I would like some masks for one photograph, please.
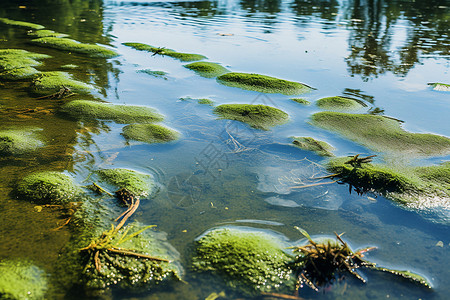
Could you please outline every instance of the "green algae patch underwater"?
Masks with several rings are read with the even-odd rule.
[[[32,152],[43,146],[43,143],[37,138],[32,130],[5,130],[0,132],[0,155],[4,156],[9,155],[20,155]]]
[[[312,151],[321,156],[334,156],[332,152],[330,152],[336,149],[330,145],[326,142],[317,140],[311,137],[293,137],[293,141],[292,143],[297,147],[303,150]]]
[[[45,37],[53,37],[62,38],[70,36],[67,34],[59,33],[52,30],[35,30],[37,31],[32,31],[27,34],[34,37],[42,38]]]
[[[47,290],[47,276],[43,270],[29,262],[17,260],[5,260],[0,262],[0,299],[12,299],[16,300],[33,299],[45,299],[45,294]]]
[[[137,70],[138,73],[144,73],[153,76],[153,77],[162,78],[165,80],[169,79],[168,78],[167,76],[168,74],[168,73],[164,71],[155,71],[148,69]]]
[[[264,75],[256,74],[244,73],[230,72],[217,77],[217,81],[222,84],[228,86],[254,91],[266,93],[280,93],[286,95],[296,95],[305,93],[309,92],[312,88],[308,86],[298,82],[289,81],[268,76]]]
[[[48,95],[60,91],[62,87],[66,87],[72,92],[82,94],[86,94],[90,92],[94,87],[93,86],[77,80],[72,79],[71,75],[68,72],[54,71],[52,72],[42,72],[34,76],[32,81],[31,88],[32,93],[39,95]]]
[[[39,72],[34,67],[41,65],[42,63],[37,60],[43,59],[50,58],[50,56],[43,54],[35,53],[20,49],[2,49],[0,52],[0,80],[22,80],[31,78]]]
[[[122,130],[122,134],[126,139],[144,142],[149,143],[162,143],[172,141],[178,139],[179,135],[177,131],[171,129],[160,125],[152,124],[132,124],[125,126]]]
[[[195,72],[199,75],[203,77],[210,78],[216,77],[229,72],[229,70],[219,64],[210,62],[196,62],[183,66]]]
[[[108,103],[84,100],[75,100],[62,105],[60,112],[68,115],[73,118],[80,120],[94,121],[97,120],[110,120],[120,124],[141,123],[150,123],[162,121],[164,117],[152,108],[142,106],[120,105]]]
[[[450,90],[450,84],[440,83],[427,83],[434,89],[432,90],[438,91],[442,91],[449,92]]]
[[[383,195],[410,208],[425,209],[435,207],[443,207],[450,208],[450,204],[448,200],[450,196],[450,162],[434,166],[401,166],[386,164],[377,164],[365,163],[358,165],[349,162],[349,157],[332,158],[326,165],[327,169],[335,174],[343,180],[363,192],[375,192]]]
[[[445,155],[450,154],[450,139],[446,137],[432,134],[412,133],[406,131],[401,128],[400,123],[396,120],[381,116],[361,114],[353,114],[333,112],[319,112],[312,116],[312,124],[330,131],[334,131],[352,140],[376,151],[387,152],[411,156],[428,156]]]
[[[278,238],[263,231],[239,229],[230,227],[215,229],[206,233],[196,241],[195,249],[195,253],[192,264],[193,270],[199,272],[208,272],[222,276],[225,281],[229,286],[247,294],[256,294],[264,292],[290,291],[294,290],[295,280],[287,263],[294,258],[284,252],[285,245]]]
[[[99,176],[101,180],[116,187],[120,189],[126,189],[136,196],[146,196],[150,195],[155,188],[155,183],[152,176],[148,174],[146,174],[131,170],[119,168],[114,169],[109,169],[99,170],[95,172]]]
[[[115,51],[102,46],[82,43],[72,39],[55,37],[44,37],[40,38],[31,40],[32,43],[41,46],[65,51],[78,53],[85,54],[91,57],[106,58],[112,58],[118,56],[118,53]]]
[[[156,47],[141,43],[127,42],[122,44],[140,51],[145,51],[153,53],[153,55],[157,55],[168,56],[179,60],[184,62],[197,61],[201,60],[206,59],[206,57],[202,55],[198,54],[184,53],[162,47]]]
[[[235,120],[246,123],[255,128],[259,129],[268,130],[273,126],[280,125],[286,123],[289,119],[288,114],[283,111],[276,108],[264,105],[240,104],[223,104],[215,108],[214,112],[222,118],[225,119]]]
[[[305,105],[310,105],[311,103],[311,102],[305,99],[301,98],[291,98],[289,99],[300,104]]]
[[[317,100],[316,104],[319,108],[327,110],[337,110],[341,111],[346,110],[356,110],[360,109],[364,107],[364,105],[353,99],[344,97],[336,96],[332,96],[334,97],[328,97]]]
[[[81,195],[82,191],[80,187],[75,183],[71,177],[63,173],[51,171],[44,171],[29,174],[20,180],[15,187],[15,192],[16,194],[29,200],[45,204],[62,204],[72,202],[79,196]]]
[[[21,21],[17,21],[6,18],[0,18],[0,23],[1,23],[12,26],[21,27],[38,30],[41,29],[45,28],[45,27],[41,25],[28,22]]]

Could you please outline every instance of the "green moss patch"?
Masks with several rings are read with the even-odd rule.
[[[70,36],[67,34],[59,33],[52,30],[36,30],[38,31],[34,31],[27,33],[31,36],[38,37],[38,38],[49,37],[53,37],[62,38]]]
[[[179,135],[178,132],[163,126],[154,124],[131,124],[126,126],[122,130],[122,135],[127,139],[145,142],[148,143],[162,143],[172,141],[178,139]]]
[[[77,41],[70,39],[66,38],[50,37],[42,37],[44,38],[33,39],[31,42],[38,45],[46,47],[53,48],[66,51],[78,53],[85,54],[91,57],[110,58],[118,56],[118,53],[113,50],[97,45],[81,43]]]
[[[214,105],[214,101],[206,98],[199,98],[201,99],[197,99],[197,103],[200,104],[202,104],[212,106]]]
[[[240,122],[244,122],[255,128],[266,130],[270,130],[270,127],[283,124],[287,122],[289,118],[288,114],[276,108],[268,106],[262,105],[240,104],[226,104],[218,106],[214,109],[214,113],[218,114],[221,118],[240,121]]]
[[[42,54],[35,53],[20,49],[2,49],[0,52],[0,80],[20,80],[27,79],[31,78],[39,72],[33,67],[41,65],[40,59],[50,58],[50,56]]]
[[[294,282],[292,273],[287,264],[292,258],[283,251],[284,246],[276,237],[261,231],[251,231],[233,228],[223,228],[210,231],[196,241],[196,251],[193,261],[193,270],[201,272],[211,272],[222,276],[229,286],[248,293],[273,292],[285,290],[288,285],[293,289]]]
[[[123,45],[133,48],[137,50],[150,52],[154,55],[159,55],[172,57],[184,62],[195,61],[206,59],[206,57],[202,55],[197,54],[185,53],[178,52],[174,50],[161,47],[156,47],[149,45],[141,43],[126,42],[128,43],[123,43]]]
[[[218,82],[224,85],[254,91],[266,93],[280,93],[286,95],[291,95],[302,94],[310,91],[311,88],[301,83],[289,81],[268,76],[256,74],[242,73],[232,72],[221,75],[217,79]]]
[[[16,190],[17,194],[30,200],[46,204],[48,203],[53,204],[61,204],[74,201],[81,193],[81,190],[68,175],[58,172],[47,171],[43,172],[37,172],[26,176],[17,183]]]
[[[44,271],[37,267],[27,262],[16,260],[5,260],[0,262],[0,299],[12,299],[16,300],[29,299],[43,299],[47,290],[47,277]]]
[[[312,124],[328,130],[334,131],[352,140],[368,147],[376,151],[389,152],[413,156],[422,156],[445,155],[450,153],[450,139],[446,137],[437,135],[429,134],[411,133],[402,129],[398,121],[385,117],[373,115],[352,114],[333,112],[320,112],[312,115]]]
[[[289,99],[300,104],[305,105],[309,105],[311,104],[308,100],[301,98],[293,98]]]
[[[100,178],[103,181],[114,186],[118,189],[124,188],[131,192],[132,194],[142,196],[146,196],[150,194],[153,190],[155,188],[155,184],[152,176],[150,175],[141,173],[131,170],[119,168],[114,169],[107,169],[96,171],[96,173]]]
[[[76,100],[65,104],[61,108],[61,112],[79,120],[110,120],[120,124],[141,123],[149,123],[158,122],[163,120],[163,116],[156,112],[156,110],[148,107],[125,105],[119,105],[108,103],[99,102],[84,100]]]
[[[34,151],[44,144],[37,138],[35,136],[32,131],[8,130],[6,131],[0,131],[0,155],[4,156],[7,155],[19,155],[28,153]]]
[[[37,30],[45,28],[44,26],[37,24],[21,21],[9,20],[11,19],[5,18],[0,18],[0,23],[2,23],[7,25],[21,27],[33,29]]]
[[[434,89],[432,90],[441,91],[446,91],[446,92],[450,91],[450,84],[440,83],[431,83],[427,84],[429,85]]]
[[[295,146],[300,148],[301,149],[314,152],[321,156],[334,156],[332,152],[330,152],[336,149],[324,141],[320,141],[310,137],[294,137],[293,142],[292,142]]]
[[[142,69],[144,70],[139,70],[136,72],[140,73],[144,73],[153,76],[153,77],[162,78],[166,80],[168,79],[167,77],[168,73],[163,71],[153,71],[149,69]]]
[[[72,79],[71,74],[64,72],[56,71],[54,72],[42,72],[34,76],[31,86],[31,89],[34,94],[41,95],[47,95],[55,93],[59,91],[63,87],[69,88],[72,92],[80,94],[85,94],[90,92],[94,88],[91,85]]]
[[[208,62],[196,62],[183,66],[185,67],[196,72],[199,75],[207,78],[211,78],[216,77],[229,72],[229,70],[228,70],[222,66],[216,63]]]
[[[364,107],[362,104],[355,100],[350,98],[343,97],[337,96],[333,96],[335,97],[328,97],[317,100],[316,105],[322,109],[331,110],[356,110],[360,109]]]
[[[22,67],[24,68],[19,68],[2,72],[0,74],[0,80],[8,80],[13,81],[29,79],[35,77],[33,76],[39,73],[39,71],[32,67]]]

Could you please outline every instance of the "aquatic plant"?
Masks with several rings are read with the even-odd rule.
[[[141,123],[150,123],[162,121],[164,117],[152,108],[141,106],[119,105],[108,103],[84,100],[75,100],[62,105],[60,112],[74,118],[81,120],[110,120],[120,124]]]
[[[214,101],[206,98],[199,98],[201,99],[197,99],[197,103],[200,104],[202,104],[212,106],[214,105]]]
[[[434,89],[432,90],[441,91],[448,91],[446,92],[450,91],[450,84],[440,83],[428,83],[428,85],[429,85]]]
[[[168,75],[168,73],[163,71],[153,71],[149,69],[142,69],[144,70],[139,70],[136,72],[140,73],[144,73],[150,75],[154,77],[162,78],[166,80],[168,79],[166,75]]]
[[[53,94],[59,92],[63,88],[68,88],[72,92],[83,94],[90,92],[94,87],[90,85],[77,80],[72,79],[71,75],[69,73],[58,71],[52,72],[42,72],[34,76],[32,82],[31,86],[31,90],[34,94],[41,95],[46,95]]]
[[[302,94],[310,91],[312,88],[304,84],[297,82],[289,81],[268,76],[264,75],[244,73],[230,72],[217,77],[217,81],[222,84],[228,86],[254,91],[266,93],[280,93],[286,95],[293,95]]]
[[[252,231],[229,227],[231,228],[221,228],[212,230],[201,236],[196,242],[196,246],[195,253],[192,264],[194,270],[200,272],[209,272],[215,274],[221,275],[228,285],[242,292],[247,293],[254,294],[262,292],[270,292],[282,290],[289,290],[293,288],[294,281],[291,270],[288,266],[288,262],[293,258],[283,251],[283,244],[276,237],[261,231]]]
[[[126,189],[136,196],[148,196],[153,190],[155,188],[155,184],[152,176],[148,174],[144,174],[136,171],[120,168],[113,169],[109,169],[97,170],[95,173],[99,176],[101,180],[121,189]]]
[[[0,299],[14,299],[18,300],[27,299],[43,299],[47,290],[47,276],[43,270],[27,261],[15,260],[2,260],[0,263]]]
[[[4,156],[9,155],[19,155],[27,153],[34,151],[44,145],[35,135],[32,130],[5,130],[0,132],[0,155]]]
[[[214,113],[218,114],[221,118],[226,119],[235,120],[246,123],[255,128],[266,130],[270,130],[270,127],[283,124],[287,122],[289,118],[288,114],[283,111],[276,108],[264,105],[240,104],[224,104],[220,105],[214,109]]]
[[[178,52],[174,50],[165,48],[163,47],[156,47],[149,45],[141,43],[127,42],[128,43],[123,43],[123,45],[133,48],[137,50],[151,52],[153,56],[154,55],[159,55],[172,57],[184,62],[195,61],[206,59],[206,57],[202,55],[196,54]]]
[[[189,69],[195,72],[199,75],[203,77],[210,78],[216,77],[228,72],[230,71],[228,70],[219,64],[210,62],[193,62],[195,63],[188,64],[184,66],[184,67]]]
[[[317,140],[311,137],[293,137],[293,144],[301,149],[314,152],[321,156],[334,156],[332,152],[330,152],[336,149],[330,145],[326,142]]]
[[[328,97],[317,100],[316,105],[322,109],[331,110],[357,110],[362,108],[366,106],[364,103],[351,98],[336,96],[332,96],[334,97]]]
[[[52,30],[35,30],[37,31],[32,31],[28,32],[28,35],[33,36],[40,38],[47,37],[53,37],[62,38],[70,36],[67,34],[59,33]]]
[[[40,38],[31,40],[31,42],[37,45],[45,47],[53,48],[70,52],[85,54],[91,57],[108,58],[112,58],[118,56],[118,53],[115,51],[102,46],[82,43],[72,39],[56,37],[44,37]]]
[[[35,74],[40,73],[33,67],[41,65],[40,59],[51,58],[48,55],[35,53],[20,49],[2,49],[0,52],[0,80],[20,80],[32,78]]]
[[[127,139],[145,142],[148,143],[162,143],[172,141],[178,139],[179,133],[171,129],[160,125],[152,124],[131,124],[126,126],[122,130],[122,135]]]
[[[21,21],[17,21],[6,18],[0,18],[0,23],[6,24],[7,25],[19,27],[23,27],[37,30],[45,28],[45,27],[41,25],[28,22]]]
[[[320,112],[313,115],[311,122],[312,124],[328,130],[334,131],[352,140],[370,148],[376,151],[389,152],[405,155],[416,156],[446,155],[450,153],[450,139],[446,137],[432,134],[412,133],[406,131],[401,128],[399,121],[383,116],[360,114],[353,114],[334,112]]]
[[[45,204],[63,204],[73,202],[81,195],[82,191],[78,185],[74,183],[73,179],[67,175],[63,173],[51,171],[44,171],[42,172],[38,172],[32,173],[26,176],[19,181],[16,186],[15,189],[16,194],[29,200],[30,200]]]
[[[307,100],[303,98],[291,98],[289,99],[300,104],[306,105],[310,105],[311,103]]]

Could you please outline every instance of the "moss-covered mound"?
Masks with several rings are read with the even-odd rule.
[[[352,114],[333,112],[320,112],[312,115],[312,124],[328,130],[334,131],[352,140],[368,147],[376,151],[389,152],[414,156],[422,156],[443,155],[450,154],[450,139],[443,136],[428,134],[411,133],[402,129],[399,122],[393,119],[374,115]]]
[[[0,52],[0,80],[21,80],[30,78],[36,74],[40,72],[33,67],[41,65],[40,59],[50,58],[50,56],[42,54],[35,53],[20,49],[2,49]]]
[[[308,100],[301,98],[293,98],[289,99],[300,104],[305,105],[309,105],[311,104]]]
[[[94,88],[91,85],[72,79],[69,73],[58,71],[53,72],[42,72],[34,76],[31,86],[31,89],[34,94],[41,95],[47,95],[55,93],[59,91],[64,87],[69,88],[72,92],[80,94],[85,94],[91,91]]]
[[[197,103],[200,104],[202,104],[212,106],[214,105],[214,101],[210,99],[204,98],[199,98],[201,99],[197,99]]]
[[[227,86],[236,87],[243,89],[260,92],[267,93],[280,93],[286,95],[295,95],[304,93],[309,92],[311,88],[301,83],[289,81],[268,76],[256,74],[243,73],[231,72],[232,73],[227,73],[217,77],[217,81],[222,84]]]
[[[270,130],[270,127],[283,124],[287,122],[289,118],[288,114],[276,108],[268,106],[262,105],[240,104],[225,104],[219,106],[214,109],[214,113],[218,114],[221,118],[240,121],[246,123],[255,128],[266,130]]]
[[[234,228],[223,228],[212,230],[201,237],[196,242],[196,251],[193,261],[193,270],[201,272],[211,272],[222,276],[228,285],[241,291],[248,293],[271,292],[282,291],[289,287],[288,290],[293,290],[294,282],[292,273],[287,264],[292,258],[283,251],[284,246],[278,239],[273,236],[261,231],[251,231]]]
[[[196,72],[199,75],[207,78],[211,78],[216,77],[229,72],[229,70],[228,70],[222,66],[216,63],[208,62],[196,62],[183,66],[185,67]]]
[[[29,131],[11,130],[7,130],[5,131],[0,131],[0,155],[4,156],[7,155],[19,155],[31,152],[44,145],[42,142],[34,136],[33,132]]]
[[[137,70],[138,73],[144,73],[150,75],[154,77],[162,78],[166,80],[168,79],[167,77],[168,73],[164,71],[155,71],[148,69]]]
[[[31,42],[37,45],[72,52],[78,53],[85,54],[91,57],[110,58],[118,56],[118,53],[113,50],[107,48],[102,46],[90,44],[81,43],[75,40],[70,39],[66,38],[52,37],[42,37],[44,38],[33,39]]]
[[[151,175],[141,173],[131,170],[119,168],[114,169],[109,169],[99,170],[95,172],[100,178],[103,181],[114,186],[115,188],[119,189],[124,188],[131,192],[132,194],[140,196],[147,196],[153,191],[155,187],[155,183]]]
[[[440,83],[429,83],[429,85],[434,89],[432,90],[441,91],[446,91],[446,92],[450,91],[450,84]]]
[[[54,37],[61,38],[68,37],[68,34],[59,33],[52,30],[35,30],[37,31],[32,31],[28,33],[28,35],[40,38],[47,37]]]
[[[75,184],[71,177],[63,173],[50,171],[46,171],[42,172],[37,172],[26,176],[21,180],[20,180],[16,186],[16,192],[19,196],[35,201],[46,204],[61,204],[74,201],[82,192],[79,186]]]
[[[11,260],[0,261],[0,299],[12,299],[16,300],[33,299],[43,299],[47,289],[47,281],[46,274],[39,268],[27,262]]]
[[[161,47],[160,48],[145,44],[141,43],[127,42],[128,43],[123,43],[123,45],[133,48],[137,50],[150,52],[154,55],[170,56],[184,62],[195,61],[206,59],[206,57],[202,55],[197,54],[185,53],[178,52],[174,50]]]
[[[131,124],[126,126],[122,130],[122,135],[127,139],[145,142],[148,143],[162,143],[172,141],[178,139],[179,133],[171,129],[160,125],[150,124]]]
[[[5,18],[0,18],[0,23],[6,24],[7,25],[21,27],[33,29],[37,30],[45,28],[44,27],[44,26],[37,24],[21,21],[9,20],[11,19]]]
[[[301,149],[314,152],[321,156],[334,156],[332,152],[330,152],[336,149],[330,145],[326,142],[317,140],[311,137],[294,137],[293,142],[292,142],[295,146],[300,148]]]
[[[355,100],[350,98],[343,97],[337,96],[333,96],[335,97],[328,97],[317,100],[316,105],[322,109],[331,110],[356,110],[360,109],[364,107],[362,104]]]
[[[158,122],[163,120],[163,116],[156,112],[156,110],[148,107],[125,105],[119,105],[108,103],[99,102],[84,100],[76,100],[65,104],[61,108],[61,112],[79,120],[110,120],[120,124],[141,123],[149,123]]]

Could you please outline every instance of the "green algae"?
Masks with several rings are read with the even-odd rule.
[[[218,114],[221,118],[226,119],[235,120],[246,123],[255,128],[259,129],[268,130],[274,126],[283,124],[287,122],[289,118],[288,114],[276,108],[264,105],[240,104],[224,104],[220,105],[214,109],[214,113]]]
[[[154,55],[159,54],[157,55],[168,56],[177,59],[184,62],[195,61],[206,59],[206,57],[202,55],[196,54],[178,52],[174,50],[165,48],[160,48],[145,44],[141,43],[128,42],[122,44],[140,51],[145,51],[150,52]]]
[[[305,105],[310,105],[311,103],[311,102],[305,99],[301,98],[292,98],[289,100],[291,100],[300,104]]]
[[[179,133],[171,129],[160,125],[152,124],[131,124],[126,126],[122,130],[122,135],[127,139],[145,142],[148,143],[162,143],[172,141],[178,139]]]
[[[65,174],[59,172],[49,171],[43,171],[29,174],[23,178],[17,183],[15,191],[20,196],[33,201],[46,204],[62,204],[74,201],[82,192],[79,186],[75,184],[72,178]]]
[[[93,86],[82,82],[77,80],[72,79],[71,75],[67,72],[55,71],[53,72],[42,72],[34,76],[31,86],[31,90],[34,94],[39,95],[47,95],[55,93],[59,91],[63,87],[69,88],[72,92],[80,94],[85,94],[90,92],[93,88]]]
[[[20,155],[32,152],[44,145],[35,135],[32,131],[28,130],[26,131],[22,130],[5,130],[0,132],[0,155],[4,156],[9,155]]]
[[[45,272],[38,267],[26,261],[14,260],[5,260],[0,262],[0,299],[28,300],[37,299],[45,299],[44,297],[47,290],[47,280]]]
[[[229,70],[228,70],[222,66],[216,63],[208,62],[196,62],[183,66],[195,72],[199,75],[203,77],[210,78],[216,77],[229,72]]]
[[[217,77],[217,81],[222,84],[228,86],[254,91],[266,93],[280,93],[286,95],[293,95],[302,94],[310,91],[311,88],[301,83],[297,82],[289,81],[268,76],[257,74],[230,72]]]
[[[12,81],[23,80],[33,78],[36,74],[40,73],[39,71],[32,67],[22,67],[24,68],[19,68],[2,72],[0,72],[0,80],[8,80]]]
[[[53,37],[62,38],[70,36],[67,34],[59,33],[52,30],[38,30],[30,32],[29,31],[28,35],[40,38],[47,37]]]
[[[23,27],[38,30],[45,28],[45,27],[41,25],[28,22],[21,21],[17,21],[6,18],[0,18],[0,23],[1,23],[12,26]]]
[[[334,156],[332,152],[330,152],[336,149],[330,145],[326,142],[317,140],[311,137],[294,137],[292,142],[295,146],[300,148],[301,149],[309,151],[312,151],[321,156]]]
[[[136,171],[125,169],[119,168],[114,169],[109,169],[99,170],[95,172],[100,178],[101,180],[114,186],[119,189],[124,188],[130,191],[132,194],[140,196],[148,196],[155,188],[155,183],[152,176],[147,174],[140,173]]]
[[[322,128],[336,132],[350,139],[376,151],[387,152],[412,156],[422,156],[445,155],[450,153],[450,139],[446,137],[432,134],[412,133],[406,131],[402,129],[398,121],[386,117],[373,115],[353,114],[333,112],[320,112],[312,115],[312,124]]]
[[[2,49],[0,52],[0,80],[22,80],[31,78],[39,72],[34,67],[43,64],[39,60],[41,59],[50,58],[50,56],[43,54],[35,53],[20,49]]]
[[[197,99],[197,103],[199,104],[210,105],[208,106],[213,106],[215,102],[212,100],[205,98],[199,98],[201,99]]]
[[[91,57],[106,58],[112,58],[118,56],[118,53],[115,51],[102,46],[90,44],[81,43],[75,40],[66,38],[52,37],[42,37],[44,38],[33,39],[31,42],[37,45],[45,47],[53,48],[70,52],[85,54]]]
[[[140,106],[122,105],[84,100],[75,100],[65,104],[61,108],[61,112],[68,115],[73,118],[81,120],[86,120],[90,121],[97,120],[110,120],[120,124],[141,123],[149,123],[158,122],[163,120],[163,116],[156,112],[156,110],[148,107]]]
[[[441,91],[448,91],[446,92],[450,91],[450,84],[440,83],[428,83],[428,85],[429,85],[434,89],[432,90]]]
[[[262,292],[273,292],[287,290],[293,290],[295,280],[293,280],[292,271],[287,264],[292,258],[283,251],[284,246],[281,241],[274,236],[262,231],[252,231],[234,228],[219,228],[206,233],[196,241],[196,250],[192,264],[194,271],[211,273],[221,275],[228,285],[245,293],[255,294]]]
[[[166,80],[168,79],[166,75],[168,75],[168,73],[163,71],[155,71],[148,69],[142,69],[144,70],[139,70],[136,72],[140,73],[144,73],[153,76],[153,77],[162,78]]]
[[[316,105],[322,109],[329,110],[357,110],[363,108],[364,106],[356,100],[349,98],[337,96],[332,96],[334,97],[328,97],[317,100]]]

